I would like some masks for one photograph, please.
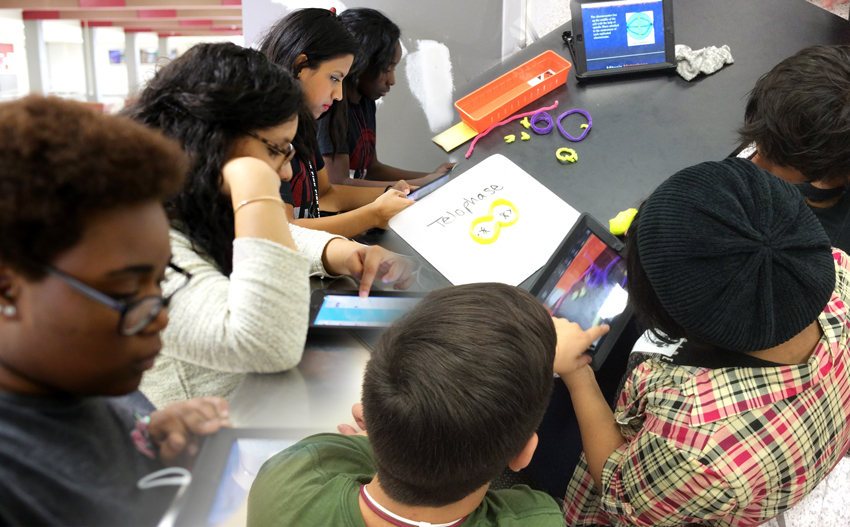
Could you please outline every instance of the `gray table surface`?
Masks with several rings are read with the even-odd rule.
[[[593,116],[593,129],[585,140],[571,145],[556,130],[546,136],[533,136],[530,142],[505,145],[502,136],[516,132],[517,124],[508,132],[497,131],[479,141],[470,159],[462,160],[469,144],[460,146],[448,158],[461,161],[454,178],[494,153],[502,153],[582,213],[586,211],[604,223],[622,209],[637,205],[664,179],[680,169],[699,162],[724,158],[738,146],[734,130],[741,124],[747,95],[757,79],[781,60],[812,44],[850,43],[850,23],[802,0],[678,0],[674,1],[675,41],[695,49],[707,46],[728,44],[736,62],[715,74],[688,82],[673,73],[647,74],[601,80],[579,84],[571,73],[566,88],[559,88],[520,111],[528,111],[560,101],[553,118],[572,108],[583,108]],[[338,423],[351,422],[350,406],[359,400],[361,376],[370,351],[352,335],[342,332],[337,337],[309,338],[301,364],[290,372],[268,375],[250,375],[231,399],[235,426],[316,428],[333,431]],[[561,37],[565,25],[496,66],[457,91],[456,100],[550,48],[572,61]],[[397,252],[416,256],[415,251],[391,231],[366,238]],[[419,286],[427,291],[449,283],[425,263]],[[580,160],[574,165],[560,166],[553,154],[562,145],[576,149]],[[573,135],[579,135],[580,116],[569,122]],[[430,142],[430,137],[420,137],[419,148]]]

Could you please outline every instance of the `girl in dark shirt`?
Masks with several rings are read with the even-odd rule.
[[[455,164],[443,163],[431,174],[396,168],[378,161],[376,147],[376,101],[388,94],[395,82],[395,69],[402,57],[399,27],[379,11],[367,8],[358,8],[345,10],[339,18],[361,46],[363,56],[358,71],[351,72],[344,82],[347,107],[347,141],[340,145],[335,145],[330,136],[330,119],[321,119],[319,126],[319,145],[330,179],[333,183],[359,186],[382,186],[404,179],[412,185],[423,185],[445,174]],[[353,179],[349,177],[349,171],[354,171]]]

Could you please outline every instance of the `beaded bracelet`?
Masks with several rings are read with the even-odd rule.
[[[592,120],[589,113],[583,110],[577,109],[573,109],[562,114],[557,121],[557,126],[560,132],[569,140],[574,142],[578,142],[582,140],[586,137],[592,126]],[[564,118],[573,113],[580,113],[585,116],[588,122],[581,136],[575,138],[566,132],[562,127],[561,122]]]
[[[534,115],[531,120],[530,125],[533,131],[538,134],[543,135],[547,134],[552,131],[553,125],[553,121],[551,117],[547,112],[543,111],[544,112],[539,112]],[[546,127],[538,127],[536,123],[542,121],[546,123]]]
[[[255,202],[262,201],[276,201],[280,203],[282,207],[286,207],[284,203],[280,196],[261,196],[252,198],[241,201],[234,209],[234,215],[245,205]]]

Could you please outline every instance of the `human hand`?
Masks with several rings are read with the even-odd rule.
[[[148,428],[150,438],[159,448],[161,461],[167,466],[185,465],[186,461],[197,454],[201,437],[215,433],[222,427],[231,427],[229,405],[225,399],[217,397],[207,397],[169,404],[165,409],[151,413]]]
[[[375,227],[386,229],[388,225],[388,221],[397,214],[406,208],[414,204],[415,201],[408,199],[405,193],[392,189],[390,189],[380,196],[371,204],[375,218]]]
[[[361,403],[358,403],[352,406],[352,415],[356,424],[361,430],[358,432],[355,428],[348,424],[340,424],[337,428],[340,433],[344,435],[360,435],[367,436],[365,421],[363,419],[363,408]]]
[[[400,180],[392,186],[392,188],[405,194],[406,195],[410,193],[414,189],[410,185],[403,180]]]
[[[241,200],[262,195],[276,195],[280,193],[281,180],[278,174],[265,162],[253,157],[242,157],[233,159],[226,163],[222,169],[222,194],[230,195]]]
[[[455,163],[443,163],[433,172],[428,176],[434,176],[439,177],[446,174],[450,170],[457,164]]]
[[[557,337],[557,343],[555,359],[553,368],[555,373],[563,376],[591,363],[591,357],[584,354],[591,344],[609,331],[610,327],[606,325],[595,326],[586,331],[582,330],[579,325],[566,319],[553,317],[553,322],[555,326]]]
[[[374,280],[379,279],[385,284],[394,283],[394,289],[408,289],[416,279],[413,273],[418,266],[413,260],[389,251],[379,246],[361,246],[346,257],[345,262],[348,274],[360,281],[360,297],[365,299],[368,295]]]

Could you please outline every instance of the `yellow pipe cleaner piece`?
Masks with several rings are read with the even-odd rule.
[[[491,203],[488,213],[485,215],[476,219],[471,223],[469,233],[472,239],[476,242],[483,245],[491,244],[498,239],[502,228],[509,227],[515,224],[519,218],[519,212],[515,205],[506,199],[497,199]],[[496,220],[494,217],[494,210],[499,206],[505,206],[511,209],[513,218],[507,221]],[[476,227],[482,223],[494,221],[493,232],[489,238],[485,238],[476,233]]]
[[[516,140],[516,136],[512,134],[504,137],[505,142],[509,144],[514,142]]]
[[[575,163],[577,160],[577,153],[575,150],[568,148],[561,148],[556,151],[556,157],[560,162],[565,163]]]

